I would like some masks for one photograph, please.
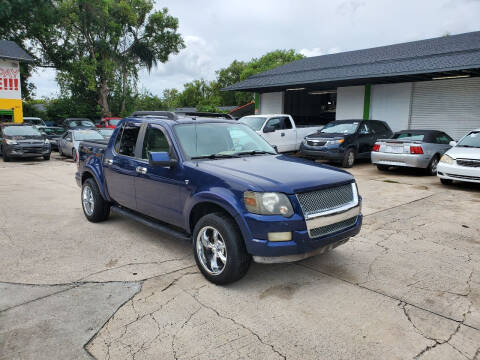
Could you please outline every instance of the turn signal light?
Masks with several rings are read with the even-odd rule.
[[[380,144],[374,144],[373,148],[371,149],[375,152],[379,152],[380,146]]]
[[[423,149],[421,146],[410,146],[410,154],[424,154]]]

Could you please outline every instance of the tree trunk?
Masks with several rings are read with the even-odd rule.
[[[127,77],[126,67],[124,64],[122,67],[122,97],[121,110],[121,114],[124,114],[126,109],[126,95]]]
[[[108,96],[109,90],[107,85],[107,81],[103,78],[101,81],[99,92],[99,97],[98,102],[101,108],[101,113],[102,117],[109,117],[112,115],[111,114],[108,102]]]

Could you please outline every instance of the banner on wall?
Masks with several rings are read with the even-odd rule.
[[[9,99],[21,99],[20,82],[20,71],[19,67],[18,62],[0,60],[0,98]]]

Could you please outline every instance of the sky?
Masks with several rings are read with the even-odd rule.
[[[293,49],[307,56],[312,56],[374,47],[461,33],[480,30],[480,0],[268,0],[159,0],[154,7],[159,9],[167,6],[170,14],[179,19],[179,31],[183,36],[186,46],[178,55],[170,56],[169,61],[154,68],[151,72],[141,71],[139,87],[160,96],[163,89],[172,88],[182,89],[184,83],[201,78],[211,80],[215,78],[215,70],[228,66],[234,60],[248,61],[275,49]],[[31,78],[36,86],[36,98],[57,96],[58,90],[55,79],[55,71],[51,69],[41,69]]]

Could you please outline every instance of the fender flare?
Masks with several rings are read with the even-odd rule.
[[[100,176],[100,175],[96,169],[90,165],[87,165],[83,173],[82,174],[82,179],[83,179],[85,175],[85,174],[89,174],[94,180],[96,183],[100,193],[103,199],[107,201],[111,201],[110,197],[109,197],[104,185],[106,185],[98,179],[102,178]],[[82,184],[83,184],[83,180],[82,180]]]
[[[190,217],[192,210],[195,206],[201,203],[210,203],[219,206],[229,214],[233,218],[240,230],[245,240],[253,238],[245,219],[242,215],[240,204],[235,194],[230,191],[223,189],[220,194],[218,192],[204,191],[197,193],[186,202],[184,209],[185,228],[189,233],[191,228]]]

